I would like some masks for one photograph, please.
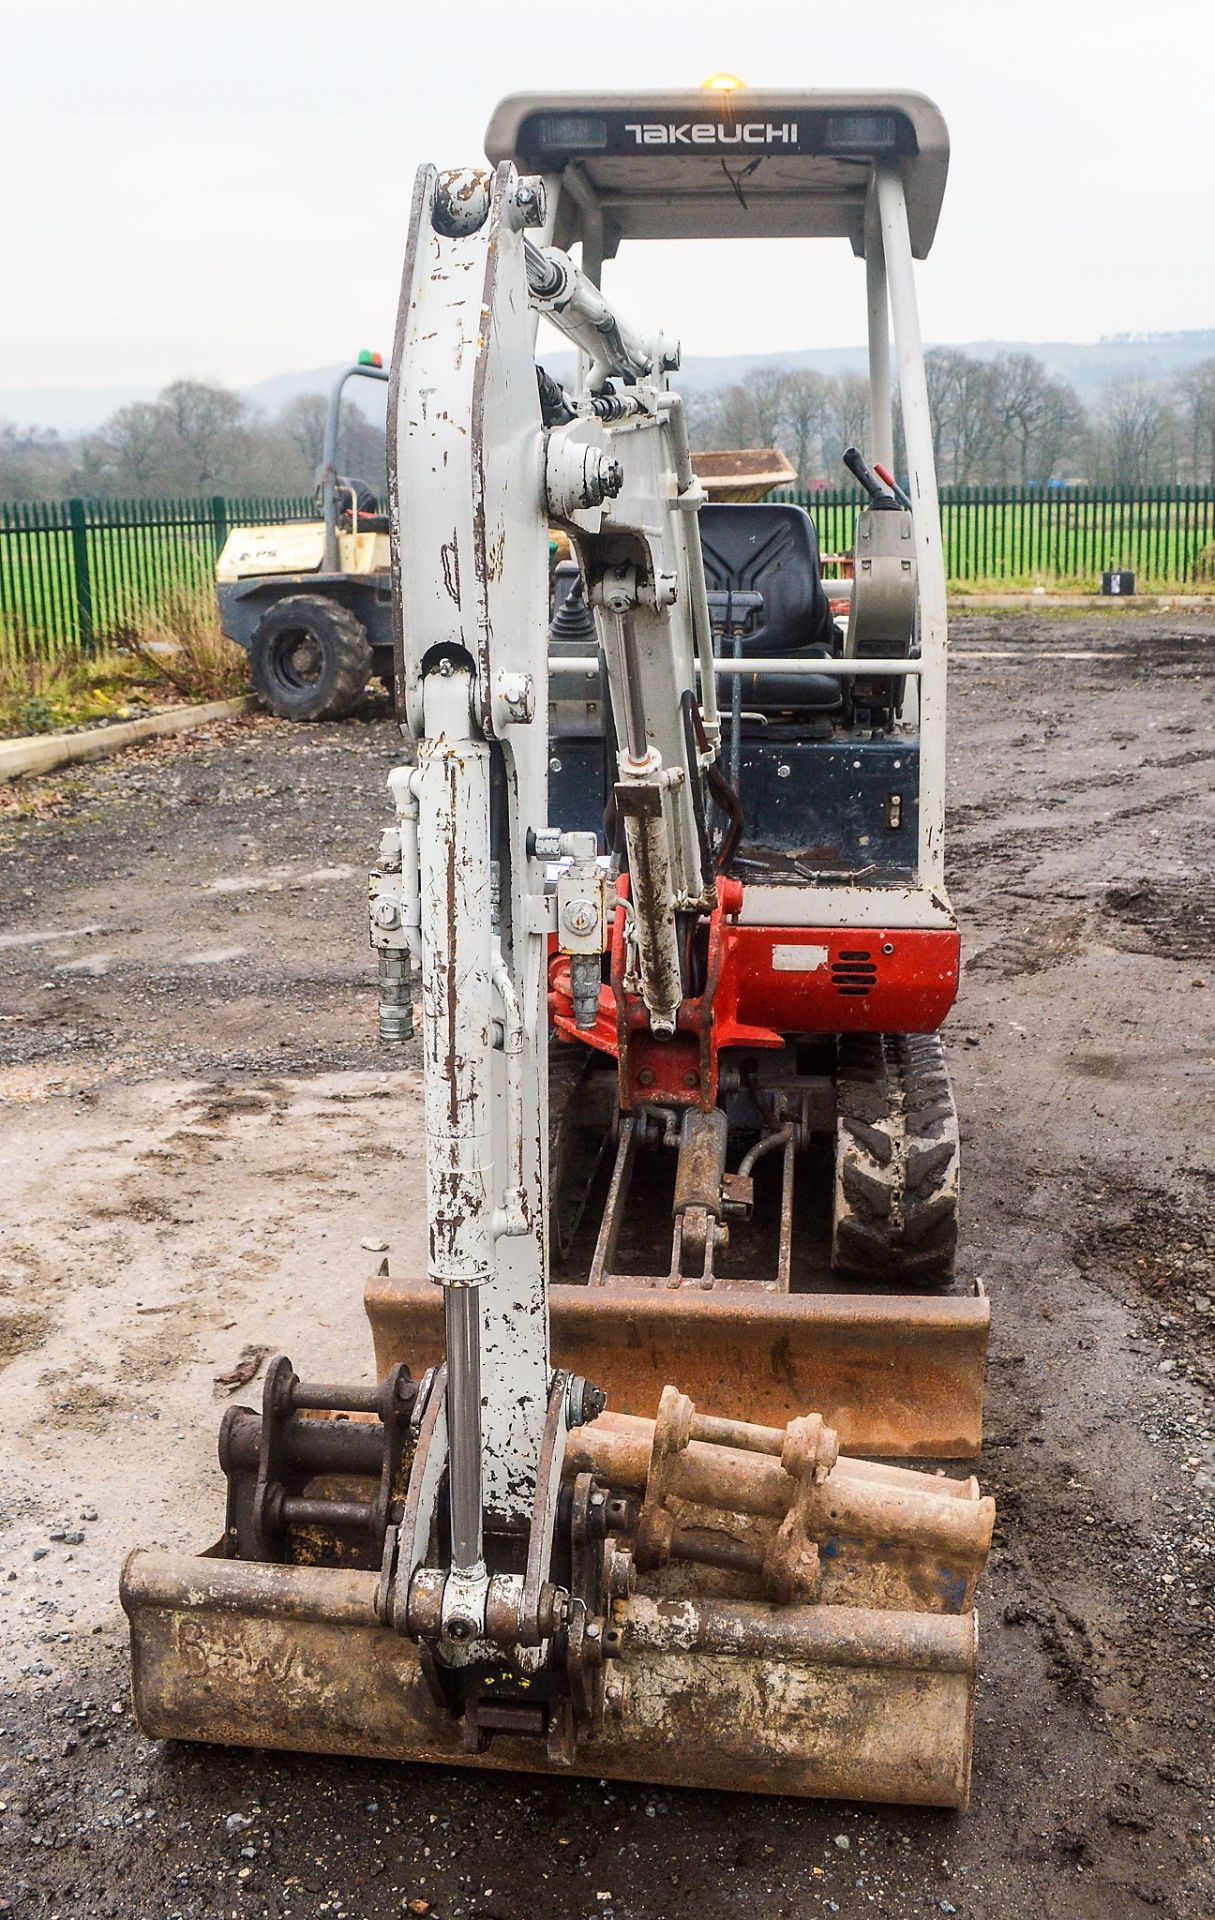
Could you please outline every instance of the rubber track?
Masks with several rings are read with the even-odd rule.
[[[956,1251],[959,1154],[957,1118],[940,1038],[936,1035],[844,1035],[839,1038],[837,1060],[837,1140],[831,1270],[842,1278],[922,1290],[941,1290],[952,1281]]]

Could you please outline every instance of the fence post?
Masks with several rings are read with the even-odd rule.
[[[212,497],[211,504],[215,535],[215,555],[217,560],[225,544],[228,534],[227,505],[225,496],[217,495]]]
[[[78,645],[83,652],[92,652],[94,641],[92,598],[84,500],[72,497],[68,502],[69,522],[73,563],[76,617]]]

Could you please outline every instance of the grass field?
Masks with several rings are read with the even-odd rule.
[[[121,640],[138,625],[147,610],[163,604],[173,593],[203,590],[213,582],[216,554],[211,540],[156,527],[135,530],[133,539],[107,528],[89,529],[87,539],[92,638],[101,645]],[[0,658],[14,659],[33,652],[46,657],[79,643],[79,629],[72,536],[63,530],[52,529],[23,539],[0,538]]]
[[[48,658],[29,653],[0,662],[0,738],[45,733],[98,722],[133,718],[152,707],[184,701],[227,698],[248,690],[248,658],[220,632],[214,591],[209,580],[200,587],[174,586],[159,609],[144,611],[121,643],[100,644],[85,652],[77,646],[64,647]]]
[[[950,488],[942,492],[941,515],[947,575],[951,585],[984,586],[994,589],[1043,587],[1097,592],[1103,570],[1130,569],[1140,590],[1215,589],[1215,489],[1176,488],[1153,491],[1080,489],[1012,490]],[[841,552],[851,547],[856,495],[831,493],[789,495],[808,507],[816,521],[822,552]]]

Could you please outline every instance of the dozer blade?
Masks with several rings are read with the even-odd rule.
[[[613,1684],[616,1706],[583,1734],[569,1757],[543,1742],[502,1729],[485,1747],[469,1746],[465,1726],[435,1706],[415,1645],[379,1622],[375,1606],[377,1575],[317,1567],[258,1565],[157,1551],[135,1551],[124,1567],[121,1596],[131,1624],[135,1706],[140,1726],[151,1737],[692,1786],[962,1808],[968,1797],[977,1635],[974,1616],[827,1606],[784,1607],[634,1598],[629,1633]]]
[[[698,1405],[712,1406],[724,1416],[779,1426],[809,1406],[821,1411],[847,1450],[893,1459],[972,1459],[981,1449],[989,1302],[981,1293],[969,1297],[880,1294],[783,1294],[739,1287],[705,1290],[610,1286],[554,1285],[548,1292],[553,1363],[601,1384],[611,1406],[627,1413],[650,1413],[668,1380],[680,1380]],[[434,1285],[380,1274],[369,1279],[365,1294],[379,1376],[406,1357],[413,1366],[438,1364],[443,1354],[443,1302]]]

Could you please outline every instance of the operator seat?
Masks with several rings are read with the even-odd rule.
[[[810,513],[796,504],[766,503],[712,503],[702,506],[698,515],[706,578],[715,625],[728,615],[729,603],[722,597],[734,593],[762,594],[762,605],[749,616],[740,644],[744,656],[833,656],[838,636],[822,580],[817,535]],[[744,680],[747,705],[764,709],[794,707],[819,713],[838,712],[844,700],[840,681],[829,675],[789,675]],[[730,652],[733,640],[723,638],[718,651]]]
[[[357,500],[360,532],[388,532],[390,528],[389,517],[380,508],[380,503],[373,488],[363,480],[338,476],[336,483],[339,527],[348,532],[352,527],[351,494]]]

